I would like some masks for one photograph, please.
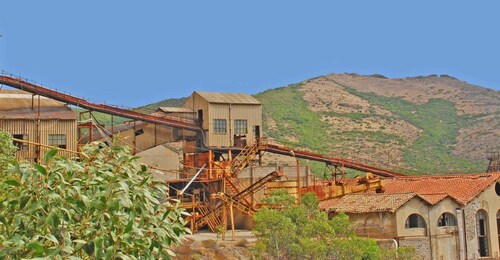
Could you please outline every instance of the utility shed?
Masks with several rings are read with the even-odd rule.
[[[26,92],[18,90],[0,90],[0,130],[10,133],[14,138],[29,142],[52,146],[75,151],[77,150],[77,115],[64,103]],[[16,156],[30,161],[38,161],[43,155],[47,148],[25,142],[13,141],[18,148]],[[71,154],[65,154],[64,155],[71,156]]]
[[[218,147],[241,146],[248,144],[253,144],[257,138],[261,136],[262,124],[262,104],[256,99],[248,94],[238,93],[204,92],[194,92],[186,101],[182,107],[189,108],[197,114],[198,122],[202,127],[206,138],[206,144],[209,146]]]

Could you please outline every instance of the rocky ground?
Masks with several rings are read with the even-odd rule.
[[[235,234],[235,238],[233,241],[231,231],[227,231],[224,240],[216,234],[209,231],[202,231],[196,234],[184,237],[182,245],[173,248],[176,255],[175,259],[251,259],[249,248],[256,240],[255,236],[253,235],[251,231],[241,230],[236,230]]]

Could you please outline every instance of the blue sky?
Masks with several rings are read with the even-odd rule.
[[[383,74],[389,77],[402,77],[435,74],[447,74],[468,82],[490,88],[500,90],[500,2],[492,1],[330,1],[80,1],[2,1],[0,19],[0,69],[31,79],[57,89],[98,102],[134,107],[168,98],[188,96],[193,90],[255,93],[331,73]]]

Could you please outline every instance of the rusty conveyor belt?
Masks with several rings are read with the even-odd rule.
[[[267,144],[261,150],[276,154],[291,156],[302,159],[306,159],[314,161],[323,162],[334,166],[347,168],[361,171],[366,172],[370,172],[380,176],[387,177],[406,176],[403,174],[366,165],[359,163],[343,159],[331,157],[326,157],[322,155],[304,151],[296,150],[289,148],[275,145]]]
[[[87,100],[62,93],[40,86],[30,83],[23,79],[2,75],[0,75],[0,84],[6,85],[14,88],[56,100],[72,105],[94,111],[136,120],[184,129],[194,131],[201,131],[200,127],[193,123],[184,122],[181,118],[178,120],[159,117],[121,108],[103,104],[97,104],[89,102]]]

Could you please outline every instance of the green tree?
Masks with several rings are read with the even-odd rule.
[[[2,131],[0,131],[0,171],[3,171],[8,165],[12,164],[15,160],[15,152],[17,151],[17,147],[13,145],[12,138],[10,134]]]
[[[57,150],[52,150],[47,153],[43,164],[17,164],[8,169],[9,179],[0,184],[0,189],[5,195],[0,204],[0,239],[2,246],[0,257],[9,255],[16,259],[36,257],[63,258],[133,259],[168,258],[174,254],[170,249],[171,245],[179,243],[181,236],[189,232],[182,217],[183,210],[179,209],[177,203],[171,204],[166,198],[166,186],[152,181],[150,173],[144,165],[140,165],[125,147],[115,146],[111,148],[102,144],[94,143],[83,148],[81,160],[77,161],[55,156]]]
[[[303,257],[313,259],[377,259],[380,255],[380,249],[374,240],[370,239],[357,237],[347,215],[340,213],[330,220],[326,213],[318,210],[319,201],[314,193],[303,194],[300,206],[292,203],[296,200],[285,191],[272,191],[270,196],[264,200],[272,209],[264,208],[257,212],[254,218],[255,224],[254,232],[257,237],[257,241],[254,251],[257,256],[262,256],[266,253],[277,258],[286,258]]]

